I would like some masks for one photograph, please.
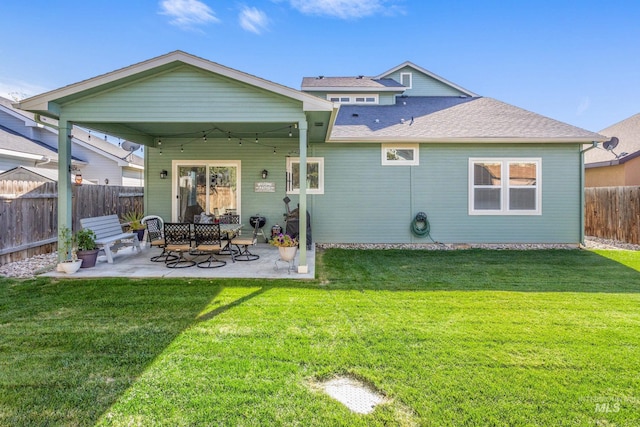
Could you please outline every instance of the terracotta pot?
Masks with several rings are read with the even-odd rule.
[[[297,246],[292,246],[294,247],[278,247],[280,256],[280,259],[284,261],[290,261],[294,259],[297,251]]]

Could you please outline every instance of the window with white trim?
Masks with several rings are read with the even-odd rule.
[[[469,215],[541,215],[541,158],[494,158],[484,159],[470,158],[469,163]]]
[[[400,76],[400,83],[408,89],[412,89],[412,73],[408,72],[410,73],[401,73]]]
[[[390,165],[419,165],[419,144],[382,144],[381,153],[381,163],[383,166]]]
[[[307,160],[307,172],[306,176],[307,188],[306,194],[324,194],[324,158],[320,157],[309,157]],[[286,194],[299,194],[300,190],[300,161],[299,157],[287,157],[286,164],[287,175],[286,184]]]
[[[379,104],[379,98],[378,94],[371,94],[367,95],[361,94],[328,94],[326,99],[332,102],[344,104]]]

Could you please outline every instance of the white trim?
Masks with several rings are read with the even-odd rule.
[[[179,186],[178,177],[178,168],[182,166],[201,166],[205,168],[206,182],[210,182],[209,171],[210,167],[215,166],[233,166],[237,167],[237,214],[241,215],[241,211],[242,203],[241,199],[242,193],[242,179],[241,160],[172,160],[172,163],[170,176],[172,180],[171,185],[172,202],[171,203],[171,217],[173,222],[178,221],[178,190]],[[207,199],[209,199],[209,185],[207,185]]]
[[[408,72],[401,72],[400,75],[400,81],[399,83],[403,85],[408,89],[412,89],[412,73]],[[403,76],[408,76],[409,80],[409,84],[408,86],[403,83]]]
[[[307,187],[306,192],[307,195],[324,194],[324,157],[307,157],[307,166],[312,163],[318,163],[318,188],[314,189]],[[286,170],[287,174],[292,174],[292,164],[301,162],[299,157],[286,157]],[[300,188],[294,188],[290,190],[286,189],[286,194],[300,194]]]
[[[346,93],[342,94],[336,93],[330,93],[326,95],[327,100],[333,103],[340,104],[372,105],[376,105],[379,104],[379,94],[368,94]],[[363,98],[366,100],[358,102],[357,99],[359,98]],[[374,98],[370,101],[367,101],[367,98]],[[332,100],[332,98],[336,98],[339,100]]]
[[[492,157],[490,158],[469,158],[468,169],[468,215],[506,215],[510,216],[527,215],[531,216],[542,215],[542,158],[530,158]],[[536,182],[535,186],[536,194],[536,210],[513,210],[509,209],[510,182],[509,175],[509,165],[513,163],[534,163],[536,166]],[[499,186],[494,187],[500,190],[500,209],[492,210],[478,210],[474,209],[475,197],[474,189],[476,188],[474,181],[475,176],[474,165],[477,163],[500,163],[501,171],[501,182]]]
[[[381,144],[381,165],[386,166],[415,166],[419,165],[419,144]],[[387,151],[391,149],[397,150],[401,149],[410,150],[414,150],[414,156],[413,160],[389,160],[387,157]]]

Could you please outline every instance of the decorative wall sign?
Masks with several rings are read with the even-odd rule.
[[[254,192],[260,193],[269,192],[276,192],[276,189],[275,182],[271,182],[257,181],[259,182],[254,182]]]

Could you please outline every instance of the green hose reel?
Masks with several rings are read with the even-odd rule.
[[[422,212],[418,212],[418,213],[412,221],[411,224],[411,230],[414,235],[421,238],[429,236],[430,232],[430,225],[426,213]]]

